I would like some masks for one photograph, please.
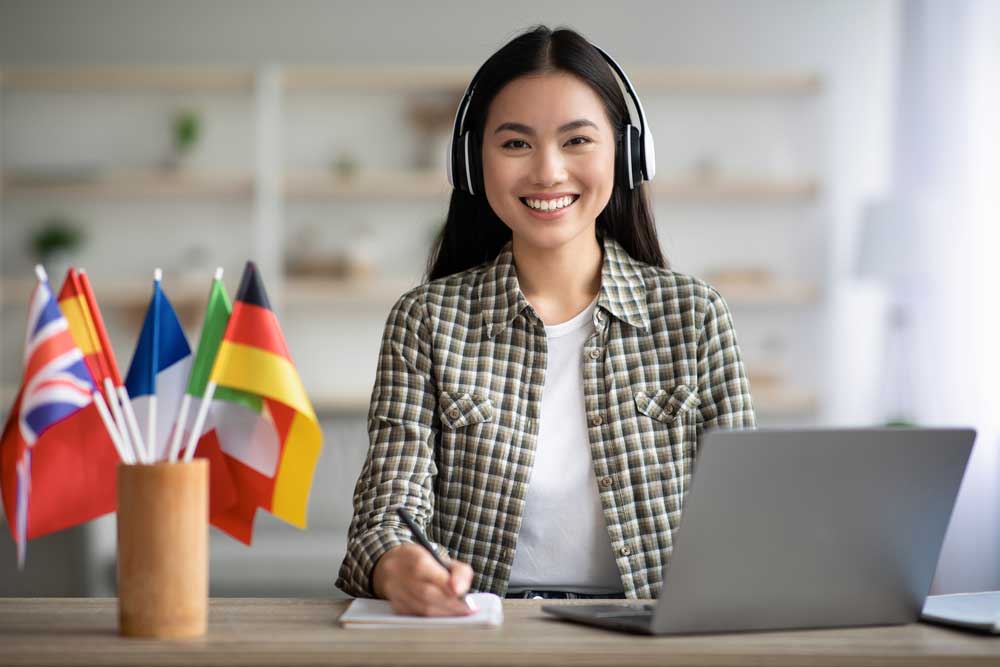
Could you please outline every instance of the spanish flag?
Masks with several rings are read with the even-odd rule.
[[[260,397],[253,427],[248,429],[242,448],[225,447],[230,468],[240,499],[239,506],[233,513],[233,521],[252,522],[255,509],[259,507],[300,528],[306,528],[307,507],[314,471],[322,446],[322,433],[313,409],[288,351],[282,332],[254,263],[247,262],[236,297],[209,379],[219,386]],[[226,532],[237,533],[234,525]],[[244,407],[252,402],[242,401]]]
[[[84,354],[84,360],[98,388],[102,388],[104,379],[109,377],[115,386],[121,385],[121,379],[113,351],[108,340],[106,329],[88,280],[85,273],[78,273],[75,268],[69,268],[58,297],[59,306],[67,320],[73,340]]]

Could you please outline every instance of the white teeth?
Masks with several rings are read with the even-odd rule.
[[[569,205],[575,201],[575,196],[567,196],[561,198],[548,200],[528,199],[523,200],[529,207],[543,211],[549,211],[561,209]]]

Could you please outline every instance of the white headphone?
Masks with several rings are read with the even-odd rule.
[[[629,189],[634,189],[643,181],[651,181],[655,175],[655,155],[653,138],[640,99],[625,73],[613,58],[602,49],[592,44],[616,74],[621,84],[633,102],[638,120],[638,128],[631,122],[627,124],[618,139],[622,152],[619,171],[615,178]],[[482,68],[475,73],[465,92],[456,113],[453,130],[446,158],[448,182],[454,187],[475,196],[482,187],[482,164],[479,153],[480,149],[469,130],[465,126],[466,117]],[[633,114],[629,109],[630,121],[634,120]]]

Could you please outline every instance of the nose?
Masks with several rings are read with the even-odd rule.
[[[534,185],[544,188],[553,186],[566,180],[565,161],[561,152],[558,147],[546,147],[535,154],[532,166],[532,180]]]

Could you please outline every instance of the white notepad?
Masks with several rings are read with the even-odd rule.
[[[338,620],[341,627],[354,628],[401,628],[412,627],[416,628],[439,627],[491,628],[502,626],[503,618],[502,600],[494,593],[473,593],[468,596],[479,609],[476,613],[465,616],[443,617],[431,617],[400,615],[393,612],[388,601],[379,599],[356,598]]]
[[[922,620],[968,628],[994,634],[1000,634],[1000,591],[928,596],[923,607]]]

